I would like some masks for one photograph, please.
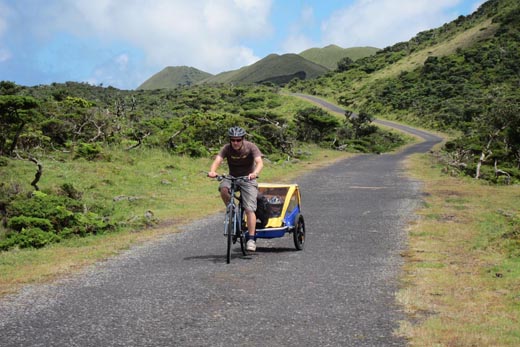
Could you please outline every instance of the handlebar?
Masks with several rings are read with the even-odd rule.
[[[248,176],[242,176],[236,177],[229,175],[217,175],[216,178],[219,181],[223,181],[221,180],[227,179],[231,181],[243,180],[244,181],[249,181],[249,180]]]

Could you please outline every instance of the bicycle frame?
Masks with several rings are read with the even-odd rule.
[[[242,226],[243,216],[243,211],[240,196],[237,195],[238,189],[237,181],[242,180],[248,180],[247,176],[237,177],[221,175],[223,176],[217,176],[217,180],[220,181],[226,179],[231,182],[230,195],[230,200],[226,208],[226,213],[224,223],[224,234],[227,238],[227,263],[230,263],[231,253],[231,244],[235,243],[237,239],[240,239],[241,248],[243,255],[247,255],[245,245],[245,232]]]

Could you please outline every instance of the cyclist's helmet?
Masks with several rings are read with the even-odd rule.
[[[228,136],[231,137],[243,137],[246,135],[246,131],[243,128],[236,126],[229,128],[228,132]]]

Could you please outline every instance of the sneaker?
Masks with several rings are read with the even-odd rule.
[[[256,251],[256,244],[254,240],[248,240],[246,244],[246,247],[247,251],[252,251],[252,252]]]

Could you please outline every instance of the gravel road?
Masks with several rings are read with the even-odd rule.
[[[406,227],[420,201],[420,184],[405,176],[401,163],[408,154],[426,151],[440,139],[424,132],[403,127],[426,139],[422,143],[412,146],[397,154],[361,155],[305,175],[295,180],[301,188],[307,235],[305,251],[296,251],[291,236],[270,240],[259,240],[257,252],[246,258],[242,256],[239,245],[235,248],[231,264],[227,265],[225,258],[225,239],[222,235],[222,212],[187,226],[184,232],[168,235],[156,241],[135,247],[112,259],[95,265],[80,273],[48,285],[26,287],[21,292],[0,301],[0,346],[323,346],[406,346],[406,341],[393,334],[403,316],[395,301],[402,261],[400,254],[406,247]]]

